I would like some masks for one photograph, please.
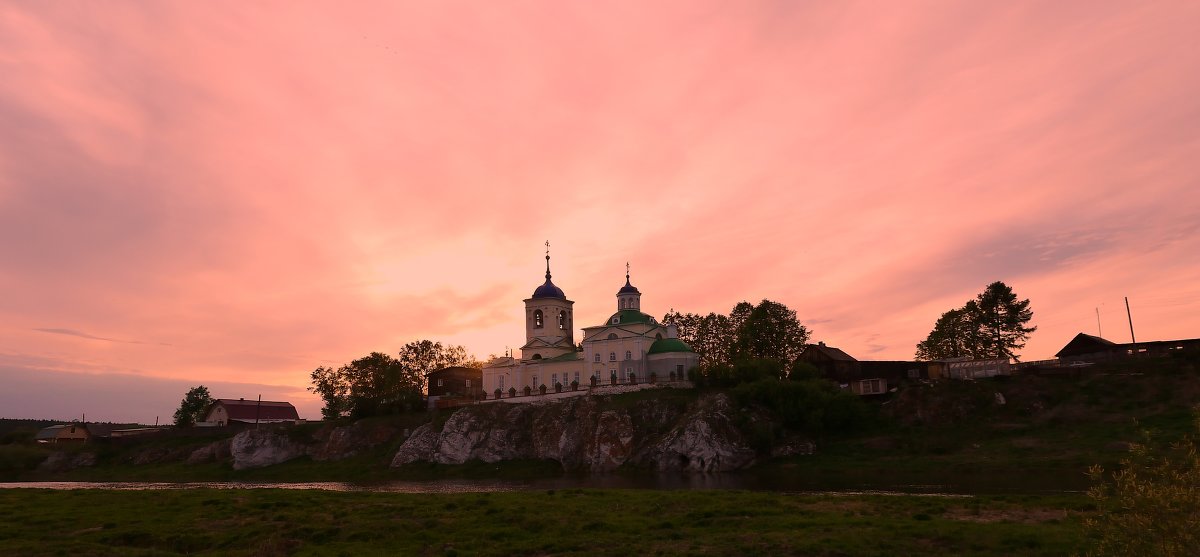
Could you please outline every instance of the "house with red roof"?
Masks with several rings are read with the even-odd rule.
[[[212,403],[206,411],[204,420],[196,425],[221,426],[240,424],[279,423],[295,423],[300,421],[296,408],[288,402],[249,400],[243,399],[218,399]]]

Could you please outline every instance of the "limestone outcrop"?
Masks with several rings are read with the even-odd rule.
[[[385,424],[358,422],[347,426],[322,428],[314,434],[315,443],[309,446],[307,450],[308,455],[315,461],[335,461],[355,456],[363,451],[389,441],[400,433],[395,427]]]
[[[685,405],[648,399],[623,408],[602,409],[599,397],[576,397],[523,404],[494,403],[463,408],[451,415],[439,430],[431,423],[418,428],[396,453],[392,466],[422,461],[459,465],[471,460],[490,462],[520,459],[554,460],[571,471],[609,471],[625,465],[665,471],[714,472],[735,470],[751,465],[756,455],[732,420],[732,403],[725,394],[703,395],[695,404]]]
[[[293,440],[285,434],[268,429],[251,429],[241,432],[233,437],[230,448],[230,452],[233,459],[233,469],[239,470],[263,467],[281,463],[307,454],[307,446]]]

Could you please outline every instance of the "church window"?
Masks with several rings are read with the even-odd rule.
[[[616,353],[614,352],[610,352],[610,361],[616,361]]]
[[[503,390],[505,381],[504,380],[504,376],[499,374],[498,379],[498,389],[499,387],[502,391]]]
[[[607,338],[609,340],[616,340],[618,337],[616,333],[610,333]]]
[[[533,375],[531,379],[531,381],[532,385],[536,387],[538,384],[538,380],[537,375]]]
[[[632,355],[631,351],[626,351],[625,355],[625,359],[627,360],[631,360],[632,359]]]
[[[598,363],[601,362],[601,357],[600,353],[595,353],[594,356],[594,362]]]
[[[619,324],[620,322],[620,317],[618,316],[614,316],[611,320],[611,324]]]
[[[552,385],[554,385],[558,384],[558,374],[553,374],[552,377]]]
[[[558,328],[561,330],[565,330],[567,327],[567,315],[565,311],[560,311],[558,315]]]
[[[574,375],[574,382],[578,383],[580,378],[580,374],[579,372],[575,372]]]
[[[538,360],[542,359],[542,356],[540,354],[536,353],[532,356],[533,361],[534,360]]]
[[[544,320],[543,312],[540,310],[535,310],[534,315],[534,328],[542,328]]]
[[[442,387],[443,385],[443,381],[442,379],[438,379],[437,384],[438,387]]]

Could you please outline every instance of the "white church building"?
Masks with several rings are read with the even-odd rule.
[[[519,355],[500,357],[486,363],[483,369],[483,389],[489,399],[495,397],[497,391],[505,398],[524,395],[526,387],[536,395],[544,384],[546,392],[580,390],[599,385],[683,381],[698,364],[698,355],[679,338],[674,327],[661,325],[652,316],[641,311],[641,292],[631,284],[627,267],[626,284],[618,290],[616,310],[604,323],[582,329],[582,338],[578,346],[574,334],[573,303],[551,280],[550,257],[547,251],[545,280],[524,303],[526,338]]]

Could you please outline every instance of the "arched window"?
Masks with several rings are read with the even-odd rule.
[[[542,328],[544,323],[544,318],[542,310],[535,310],[534,315],[534,328]]]
[[[610,361],[616,361],[616,354],[615,352],[611,352],[610,355]]]
[[[561,330],[565,330],[567,327],[567,315],[565,311],[560,311],[558,315],[558,328]]]
[[[610,333],[607,338],[609,340],[616,340],[618,337],[616,333]]]
[[[539,354],[535,353],[532,357],[533,360],[538,360],[542,359],[542,356]]]
[[[626,300],[624,299],[620,299],[619,302],[619,308],[623,310],[626,309]]]
[[[632,359],[632,355],[631,351],[626,351],[625,355],[625,359],[627,360],[631,360]]]

